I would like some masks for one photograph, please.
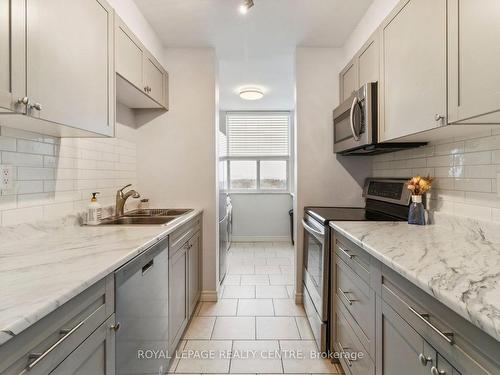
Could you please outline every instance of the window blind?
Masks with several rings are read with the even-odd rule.
[[[238,113],[234,112],[226,114],[227,136],[227,140],[228,144],[227,151],[229,157],[277,156],[284,157],[289,156],[289,119],[290,117],[288,113]]]

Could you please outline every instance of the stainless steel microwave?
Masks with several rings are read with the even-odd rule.
[[[378,82],[372,82],[363,85],[360,89],[352,93],[353,94],[333,111],[333,124],[334,152],[345,155],[358,155],[377,154],[396,151],[409,148],[417,147],[427,144],[420,142],[410,142],[400,143],[394,142],[378,143]]]

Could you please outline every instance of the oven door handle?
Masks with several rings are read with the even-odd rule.
[[[358,104],[358,97],[356,96],[355,95],[351,106],[350,115],[350,125],[353,137],[355,141],[359,141],[360,138],[358,134],[357,135],[354,126],[354,113],[355,109]]]
[[[307,223],[303,218],[302,220],[302,224],[304,228],[308,231],[317,235],[318,236],[324,237],[324,233],[321,232],[313,228],[309,225]]]

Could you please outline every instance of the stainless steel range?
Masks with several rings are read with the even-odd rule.
[[[407,220],[410,200],[410,195],[406,185],[407,179],[367,179],[363,193],[366,203],[365,208],[339,207],[306,207],[302,224],[304,228],[304,256],[303,285],[304,307],[316,341],[321,351],[327,352],[329,347],[329,326],[328,322],[329,312],[332,307],[329,297],[330,273],[330,234],[329,221],[402,221]]]

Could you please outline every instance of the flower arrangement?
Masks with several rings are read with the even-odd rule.
[[[417,196],[421,196],[428,192],[431,189],[434,178],[433,178],[429,176],[427,177],[416,176],[411,179],[408,182],[407,188],[411,191],[412,195]]]

